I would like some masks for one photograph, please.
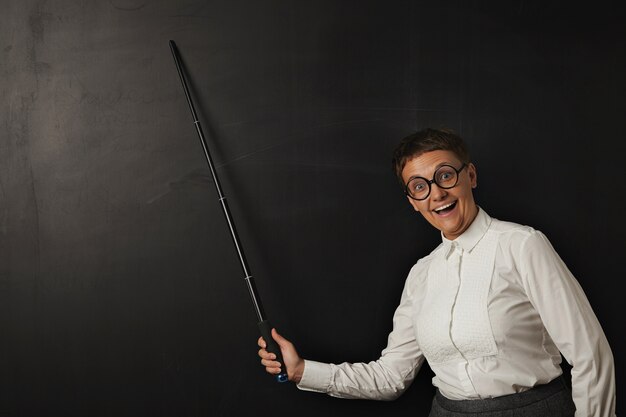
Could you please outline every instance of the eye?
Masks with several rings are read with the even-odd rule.
[[[418,192],[424,189],[426,184],[420,183],[414,185],[413,189]]]
[[[428,192],[428,184],[425,179],[421,178],[415,178],[408,182],[407,190],[411,195],[416,196],[423,194]]]
[[[445,183],[454,180],[456,173],[455,171],[449,168],[445,167],[443,168],[442,168],[437,172],[437,176],[436,181],[439,183]]]

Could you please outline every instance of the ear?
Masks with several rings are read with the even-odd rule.
[[[468,172],[470,180],[470,184],[472,188],[476,188],[477,186],[477,171],[475,166],[473,163],[469,163],[468,166]]]
[[[407,196],[407,198],[409,202],[414,209],[415,211],[419,212],[419,210],[418,201],[415,200]]]

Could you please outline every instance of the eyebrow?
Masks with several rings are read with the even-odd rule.
[[[434,173],[440,168],[445,165],[448,165],[454,167],[454,164],[451,162],[443,162],[439,164],[435,167],[435,168],[432,175],[434,176]],[[423,178],[428,180],[428,178],[421,175],[412,175],[407,181],[407,183],[416,178]]]

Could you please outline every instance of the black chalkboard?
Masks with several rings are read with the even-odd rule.
[[[392,148],[404,136],[422,127],[451,127],[467,139],[478,171],[477,201],[493,217],[530,225],[544,231],[584,287],[616,355],[618,388],[624,372],[619,356],[626,348],[620,318],[623,238],[625,234],[626,30],[621,10],[597,3],[578,6],[557,2],[288,1],[112,0],[4,1],[0,21],[0,119],[0,416],[124,416],[367,415],[426,416],[433,393],[430,369],[424,368],[409,391],[394,403],[340,400],[297,390],[292,384],[278,384],[263,372],[257,357],[255,316],[179,82],[167,42],[175,39],[185,62],[198,110],[267,313],[283,334],[293,340],[304,357],[324,361],[367,361],[377,358],[391,328],[391,319],[410,265],[437,245],[440,236],[409,207],[389,167]]]

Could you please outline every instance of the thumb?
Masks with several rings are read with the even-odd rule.
[[[279,334],[275,328],[272,328],[271,334],[272,334],[273,339],[277,342],[280,347],[285,347],[290,344],[290,342]]]

